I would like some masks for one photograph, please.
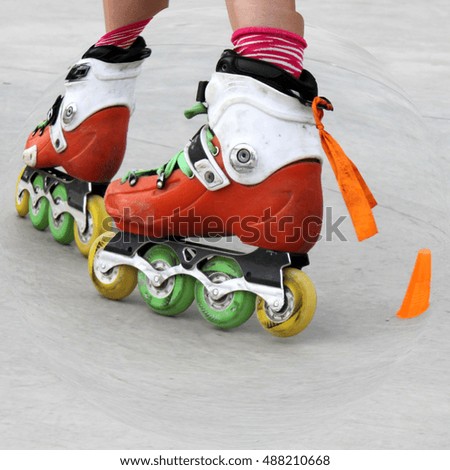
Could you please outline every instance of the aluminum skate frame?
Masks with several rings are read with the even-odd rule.
[[[103,197],[106,191],[107,183],[93,183],[79,180],[70,176],[63,172],[53,168],[49,169],[38,169],[27,166],[24,171],[18,184],[17,193],[17,197],[20,197],[26,189],[30,196],[32,206],[36,208],[41,198],[46,197],[50,205],[53,218],[56,219],[63,213],[68,213],[72,215],[77,224],[80,234],[86,231],[88,222],[87,211],[87,200],[89,195],[96,194]],[[67,189],[68,201],[55,201],[50,193],[57,184],[62,184]],[[33,183],[35,175],[41,175],[44,180],[44,188],[34,188]]]
[[[181,274],[185,274],[193,277],[202,283],[213,300],[217,300],[228,294],[237,291],[249,291],[263,298],[271,310],[279,313],[283,308],[285,301],[282,269],[291,266],[301,269],[309,264],[308,254],[293,254],[256,248],[252,253],[244,253],[189,241],[185,239],[157,239],[128,233],[118,232],[105,247],[97,252],[94,263],[94,267],[104,274],[121,265],[126,265],[134,267],[145,274],[151,284],[156,287],[160,286],[171,277]],[[243,271],[243,277],[226,280],[219,284],[211,281],[201,270],[202,265],[214,256],[223,256],[236,260]],[[153,245],[166,245],[174,250],[181,264],[161,271],[154,268],[143,256]]]

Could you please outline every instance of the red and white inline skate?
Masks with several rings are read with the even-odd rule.
[[[117,172],[122,162],[125,152],[129,119],[134,107],[134,92],[136,79],[140,72],[142,61],[151,54],[140,36],[129,49],[122,49],[112,46],[91,47],[76,64],[72,66],[65,80],[65,95],[58,97],[48,114],[47,119],[38,125],[28,138],[23,155],[26,166],[19,176],[15,194],[17,212],[23,217],[28,214],[33,225],[41,231],[49,227],[55,239],[64,244],[70,243],[74,238],[79,249],[86,257],[93,241],[104,231],[103,222],[107,215],[104,209],[103,196],[107,185]]]
[[[309,264],[308,253],[320,236],[323,208],[321,182],[322,148],[318,129],[324,108],[330,108],[329,101],[317,97],[317,85],[312,75],[304,70],[299,80],[270,63],[242,57],[231,51],[225,50],[210,81],[200,83],[196,106],[186,116],[207,113],[208,121],[184,148],[166,164],[155,170],[130,172],[125,177],[110,184],[105,196],[106,208],[120,232],[105,234],[97,239],[90,252],[89,263],[91,277],[100,294],[112,299],[120,299],[129,295],[138,282],[140,292],[151,310],[163,315],[176,315],[188,308],[195,298],[199,310],[206,319],[220,328],[229,329],[244,323],[255,310],[263,327],[276,336],[292,336],[303,330],[312,319],[316,306],[315,286],[301,268]],[[230,248],[216,242],[232,235],[241,241],[238,247]]]

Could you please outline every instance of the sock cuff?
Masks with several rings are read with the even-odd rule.
[[[245,57],[268,62],[279,67],[288,72],[297,78],[301,75],[303,68],[303,62],[304,50],[307,46],[305,39],[301,36],[295,33],[277,28],[261,27],[247,27],[236,30],[233,34],[231,39],[234,46],[234,50],[239,54]]]
[[[274,36],[279,38],[284,39],[297,43],[300,47],[304,49],[307,47],[307,43],[304,37],[292,32],[285,30],[277,28],[267,27],[261,27],[247,27],[238,29],[234,31],[231,38],[231,41],[235,47],[239,41],[244,37],[250,35],[259,35]]]
[[[142,32],[149,22],[151,21],[152,17],[142,20],[120,27],[109,32],[102,36],[99,40],[95,45],[98,46],[103,46],[112,45],[123,48],[128,48]]]

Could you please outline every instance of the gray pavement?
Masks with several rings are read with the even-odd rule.
[[[450,59],[448,23],[450,12],[448,2],[337,0],[326,2],[303,1],[298,4],[307,21],[307,68],[317,76],[321,93],[332,100],[337,111],[327,114],[324,123],[363,172],[380,203],[375,212],[381,232],[373,239],[359,245],[348,223],[342,225],[346,241],[323,239],[312,251],[308,273],[315,282],[319,297],[318,310],[311,326],[295,339],[281,340],[264,333],[255,318],[233,332],[220,332],[204,322],[194,307],[176,320],[151,314],[137,293],[121,303],[100,298],[89,280],[86,261],[74,247],[63,247],[15,215],[13,204],[14,185],[21,166],[20,154],[26,134],[44,115],[54,99],[68,66],[103,33],[101,2],[4,1],[2,5],[1,29],[2,59],[0,66],[1,157],[3,162],[0,189],[4,218],[0,233],[0,449],[246,449],[450,449],[450,443],[448,255],[448,189],[450,129]],[[181,112],[195,102],[196,81],[208,78],[221,51],[229,45],[230,30],[222,1],[178,0],[146,29],[145,36],[154,51],[139,80],[137,108],[131,123],[129,146],[121,174],[128,168],[156,166],[171,157],[204,121],[187,122]],[[431,309],[419,318],[403,321],[396,318],[419,247],[433,250],[433,285]],[[324,165],[324,203],[333,209],[329,222],[346,213],[328,164]]]

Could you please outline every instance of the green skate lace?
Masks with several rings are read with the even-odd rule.
[[[40,132],[40,135],[42,135],[45,129],[48,125],[49,124],[49,120],[48,119],[39,123],[35,128],[33,132],[33,136],[34,135],[38,132]]]
[[[179,152],[166,163],[157,168],[146,170],[132,170],[122,177],[121,182],[123,185],[127,182],[132,186],[136,185],[139,179],[144,176],[151,176],[156,175],[158,176],[157,183],[157,188],[162,189],[167,181],[176,169],[180,169],[188,178],[193,178],[193,173],[185,159],[184,150]],[[215,155],[217,152],[217,147],[212,142],[214,135],[210,129],[207,129],[207,142],[210,152]]]
[[[56,122],[61,104],[63,100],[63,96],[59,95],[54,103],[48,112],[47,118],[39,123],[36,127],[33,132],[33,137],[38,131],[42,135],[45,129],[48,125],[52,125]]]
[[[157,187],[161,190],[164,186],[166,181],[172,174],[175,169],[179,168],[187,177],[191,178],[193,174],[184,157],[184,151],[180,151],[166,163],[157,168],[148,170],[130,170],[121,180],[122,185],[127,182],[132,186],[136,185],[139,179],[144,176],[158,175],[157,183]]]

